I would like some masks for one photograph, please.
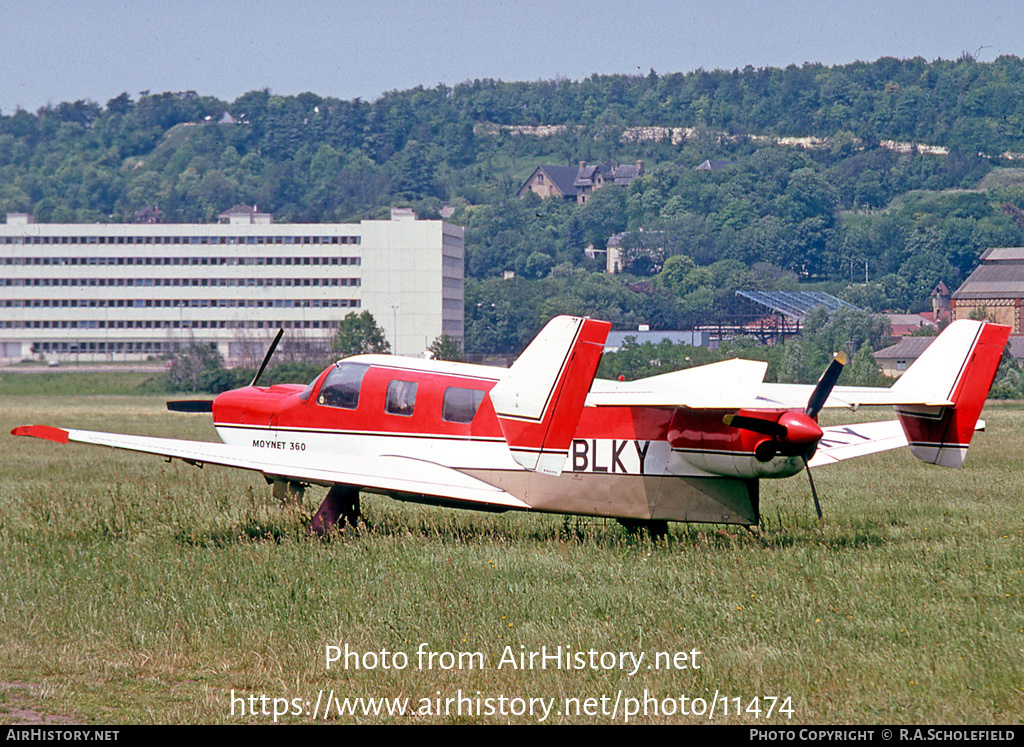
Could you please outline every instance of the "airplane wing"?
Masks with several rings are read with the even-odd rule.
[[[850,425],[832,426],[822,428],[824,434],[810,463],[811,467],[822,466],[857,457],[908,446],[908,440],[899,420],[891,420]],[[977,420],[974,431],[985,431],[985,420]]]
[[[803,409],[814,390],[814,384],[779,384],[759,382],[755,390],[742,384],[732,387],[722,386],[717,388],[699,383],[692,383],[681,377],[675,382],[667,380],[655,386],[649,383],[662,375],[634,382],[638,386],[629,386],[624,382],[596,380],[587,400],[588,406],[641,405],[649,407],[680,407],[715,410]],[[911,393],[880,386],[835,386],[822,407],[826,409],[843,408],[854,410],[860,407],[907,405],[920,405],[934,407],[947,407],[953,404],[950,400]],[[677,372],[681,374],[723,365],[714,364]],[[747,364],[756,362],[735,360],[723,362],[731,364]],[[674,374],[662,374],[667,377]]]
[[[720,409],[769,407],[774,406],[760,400],[758,395],[767,367],[765,362],[734,359],[647,378],[632,382],[618,382],[603,380],[595,380],[586,401],[587,406],[657,406]]]
[[[855,409],[860,406],[912,405],[933,406],[949,406],[954,403],[947,398],[924,392],[911,393],[905,390],[880,387],[835,386],[823,407],[828,408],[844,408]],[[761,385],[758,395],[762,407],[803,408],[815,385],[765,383]]]
[[[734,359],[630,382],[596,380],[586,402],[588,406],[610,406],[619,405],[685,407],[693,409],[803,409],[816,385],[765,383],[763,379],[767,366],[764,362]],[[948,406],[954,404],[948,398],[925,392],[911,392],[904,388],[835,386],[823,407],[855,409],[860,406],[922,405],[933,406]]]
[[[870,454],[908,446],[908,441],[899,420],[886,421],[858,424],[826,427],[822,429],[824,434],[818,445],[816,453],[809,463],[809,467],[816,467]]]
[[[636,405],[714,409],[804,409],[816,385],[764,383],[763,379],[767,363],[736,359],[630,382],[595,381],[587,401],[587,405]],[[833,386],[823,407],[828,408],[870,406],[900,406],[949,407],[955,405],[954,396],[970,368],[987,370],[992,367],[980,360],[995,355],[997,364],[1010,328],[968,320],[958,320],[949,326],[893,386],[888,388]],[[975,381],[971,378],[971,388],[987,391],[992,379],[986,374]],[[987,347],[995,352],[981,354]]]
[[[270,478],[282,478],[324,485],[345,484],[379,491],[429,495],[476,505],[482,508],[529,509],[528,505],[501,489],[453,469],[431,462],[400,456],[360,456],[336,467],[325,462],[324,455],[283,454],[269,453],[245,447],[219,443],[136,436],[33,425],[14,428],[11,435],[30,436],[66,444],[70,441],[92,444],[158,455],[195,464],[214,464],[259,472]]]

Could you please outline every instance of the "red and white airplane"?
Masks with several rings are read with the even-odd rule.
[[[210,411],[223,444],[122,435],[33,425],[15,428],[11,433],[64,443],[74,441],[150,453],[195,464],[216,464],[261,472],[281,498],[315,484],[331,488],[310,529],[322,533],[342,520],[356,523],[360,490],[418,502],[493,511],[523,510],[617,518],[625,524],[663,531],[668,521],[759,524],[759,479],[788,477],[811,467],[907,445],[917,459],[948,467],[961,467],[1008,337],[1008,327],[966,320],[953,323],[891,388],[835,387],[843,361],[839,355],[816,386],[764,383],[766,363],[735,359],[627,383],[594,379],[610,323],[565,316],[551,320],[510,369],[377,355],[359,356],[336,362],[309,385],[255,386],[225,392],[211,402],[168,403],[170,408]],[[854,408],[869,405],[894,406],[897,420],[822,428],[815,422],[822,407]]]

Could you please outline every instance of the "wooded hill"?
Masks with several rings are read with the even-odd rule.
[[[31,212],[39,222],[130,221],[137,210],[157,204],[165,222],[213,221],[218,213],[237,203],[255,204],[279,221],[312,222],[384,217],[392,204],[412,205],[423,217],[435,217],[445,202],[456,209],[450,220],[467,226],[467,345],[472,351],[513,352],[555,311],[594,314],[621,324],[684,325],[696,315],[711,316],[740,288],[790,287],[816,282],[867,309],[921,309],[939,279],[955,289],[987,246],[1024,244],[1024,182],[1012,168],[1024,150],[1024,61],[1007,55],[987,64],[966,56],[956,61],[884,58],[872,63],[626,76],[594,76],[582,81],[505,82],[485,80],[387,93],[374,102],[336,100],[309,93],[286,97],[255,90],[229,103],[192,92],[118,96],[103,106],[83,100],[0,116],[0,212]],[[540,164],[639,162],[644,161],[644,175],[626,187],[607,186],[585,204],[514,196],[522,181]],[[603,277],[583,256],[583,248],[629,230],[629,276]],[[706,158],[735,161],[721,171],[694,171]],[[783,143],[794,137],[814,138],[807,147]],[[517,282],[495,280],[507,269],[517,272]]]

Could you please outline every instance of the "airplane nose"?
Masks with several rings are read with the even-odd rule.
[[[797,454],[805,453],[816,446],[818,442],[823,436],[823,432],[819,426],[812,418],[800,411],[793,410],[785,412],[777,422],[786,429],[786,435],[778,440],[785,445],[785,451]]]

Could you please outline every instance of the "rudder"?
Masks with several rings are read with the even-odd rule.
[[[577,317],[561,316],[552,319],[512,366],[507,376],[492,388],[489,395],[512,455],[517,463],[529,470],[555,475],[561,473],[611,326],[609,322]]]
[[[925,405],[900,405],[895,408],[912,452],[916,457],[928,463],[957,468],[962,466],[979,417],[998,368],[1010,331],[1006,326],[967,320],[960,320],[951,324],[893,386],[893,391],[901,391],[930,401]]]

